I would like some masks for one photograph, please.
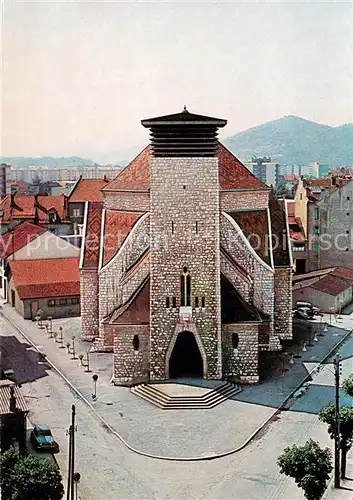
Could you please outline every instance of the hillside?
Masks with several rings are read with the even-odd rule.
[[[284,164],[307,164],[316,161],[333,166],[342,165],[353,166],[353,123],[335,127],[324,125],[293,116],[287,116],[280,119],[268,122],[241,132],[222,141],[232,151],[239,157],[249,159],[254,155],[259,156],[270,156],[272,160]]]
[[[49,166],[56,167],[79,166],[83,165],[88,166],[92,166],[95,164],[92,160],[86,159],[79,157],[62,157],[58,158],[54,157],[0,157],[0,163],[6,163],[15,166],[19,167],[34,166]]]

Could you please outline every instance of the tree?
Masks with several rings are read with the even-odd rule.
[[[353,443],[353,408],[346,406],[340,407],[340,437],[341,459],[341,476],[344,480],[346,473],[346,462],[347,454]],[[336,430],[335,407],[334,403],[331,403],[322,409],[319,414],[319,420],[327,424],[328,426],[328,432],[331,438],[334,439]]]
[[[12,451],[1,452],[1,478],[0,483],[3,500],[59,500],[63,497],[64,491],[61,474],[57,467],[48,460],[48,459],[32,455],[24,457]]]
[[[310,439],[301,448],[295,445],[285,448],[283,452],[277,459],[277,464],[280,468],[281,473],[293,478],[298,486],[303,489],[305,498],[309,500],[319,500],[324,492],[331,473],[333,468],[331,463],[332,455],[329,448],[321,449],[318,443]]]
[[[343,387],[343,389],[347,395],[353,397],[353,374],[352,374],[344,380],[342,385]]]

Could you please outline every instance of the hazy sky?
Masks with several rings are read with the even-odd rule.
[[[3,0],[2,9],[3,72],[2,85],[2,155],[49,156],[79,155],[102,161],[107,153],[119,152],[148,142],[148,133],[140,124],[141,119],[180,111],[185,103],[190,111],[228,119],[228,125],[222,132],[224,137],[255,125],[290,114],[327,124],[336,125],[353,121],[353,3],[249,2],[39,2],[23,2]]]

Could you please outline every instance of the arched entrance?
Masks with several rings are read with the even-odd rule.
[[[201,354],[194,335],[192,332],[187,331],[183,331],[178,334],[172,353],[170,357],[169,366],[169,374],[170,378],[185,377],[203,377],[203,362]]]

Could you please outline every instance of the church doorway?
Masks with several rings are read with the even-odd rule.
[[[169,362],[169,374],[170,378],[185,377],[196,377],[203,378],[203,362],[201,354],[194,335],[192,332],[184,331],[178,334]]]

